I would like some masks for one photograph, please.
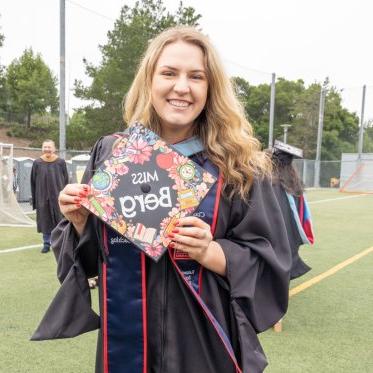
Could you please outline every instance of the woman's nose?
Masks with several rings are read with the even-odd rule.
[[[177,78],[176,82],[175,80],[174,91],[179,94],[184,94],[189,93],[190,89],[189,82],[187,78],[188,77],[181,76]]]

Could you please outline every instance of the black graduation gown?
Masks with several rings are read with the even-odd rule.
[[[299,247],[304,244],[304,243],[298,230],[297,225],[294,219],[293,212],[289,204],[285,189],[281,185],[277,184],[274,188],[284,219],[286,227],[292,258],[292,262],[290,274],[290,279],[294,279],[300,277],[306,273],[312,269],[303,261],[299,255]],[[297,203],[299,199],[294,195],[295,202]]]
[[[50,233],[57,225],[61,220],[63,216],[61,215],[58,204],[58,197],[59,193],[68,183],[68,174],[65,161],[63,159],[59,158],[52,162],[47,162],[40,158],[38,158],[33,163],[31,174],[31,185],[33,209],[36,209],[37,215],[37,232]]]
[[[247,204],[237,197],[230,200],[222,196],[214,238],[223,248],[227,261],[227,275],[223,277],[205,269],[203,273],[201,296],[229,338],[240,366],[244,373],[262,372],[267,363],[256,333],[266,330],[282,317],[287,310],[289,277],[291,257],[283,218],[270,182],[263,180],[254,182]],[[202,372],[221,373],[236,372],[234,367],[215,332],[172,265],[168,255],[164,255],[158,263],[146,259],[147,274],[148,334],[148,348],[149,354],[148,373],[198,373]],[[99,320],[90,307],[90,295],[86,278],[97,274],[101,277],[103,255],[100,222],[90,214],[85,230],[79,240],[70,222],[63,220],[52,233],[52,244],[58,263],[58,276],[62,285],[34,336],[34,340],[71,337],[99,327]],[[94,149],[84,180],[88,180],[93,172],[110,154],[115,137],[109,136],[99,140]],[[96,372],[103,372],[101,340],[99,336]],[[102,290],[100,286],[100,303],[102,303]]]

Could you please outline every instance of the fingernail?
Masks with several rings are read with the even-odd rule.
[[[172,242],[170,242],[168,246],[171,248],[174,248],[175,246],[176,245]]]
[[[175,227],[180,225],[180,223],[181,222],[177,221],[176,222],[174,225]]]
[[[169,233],[168,232],[167,237],[174,238],[174,234],[173,233]]]
[[[174,229],[173,228],[172,233],[178,234],[176,233],[179,233],[179,229]]]
[[[82,197],[86,197],[88,195],[88,191],[82,191],[84,192],[79,192],[79,196]]]

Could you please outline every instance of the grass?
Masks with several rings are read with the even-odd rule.
[[[36,232],[36,227],[18,228],[8,227],[0,227],[0,243],[0,250],[18,247],[23,246],[38,244],[42,245],[42,235]]]
[[[373,305],[372,297],[373,291],[372,274],[373,254],[371,253],[349,266],[290,299],[289,310],[283,321],[283,333],[275,333],[271,330],[262,334],[260,338],[269,361],[268,373],[329,372],[373,372],[373,338],[371,325],[373,321],[372,309]],[[315,190],[308,193],[314,224],[316,242],[313,247],[305,246],[301,247],[301,256],[313,269],[307,274],[291,283],[291,287],[298,285],[373,245],[372,226],[373,196],[366,196],[320,202],[327,199],[342,198],[349,196],[329,190]]]
[[[56,373],[76,372],[83,373],[94,372],[95,333],[90,333],[71,340],[64,340],[40,342],[30,342],[29,339],[36,328],[59,286],[55,273],[56,265],[53,254],[41,254],[37,248],[20,252],[3,254],[0,261],[6,265],[2,269],[2,276],[0,296],[7,301],[2,305],[0,315],[0,334],[2,342],[0,346],[0,372],[15,373],[51,372]]]
[[[373,254],[371,253],[326,279],[291,298],[288,313],[283,320],[283,333],[275,333],[271,330],[261,334],[260,338],[269,361],[268,373],[328,372],[373,372],[373,339],[372,335],[373,313],[373,289],[372,274]],[[0,254],[1,285],[0,290],[0,372],[56,373],[69,372],[89,373],[94,371],[96,332],[86,334],[75,339],[40,342],[29,342],[30,338],[59,286],[56,276],[56,263],[52,254],[41,255],[38,248],[19,252]],[[301,248],[301,256],[314,269],[303,277],[292,282],[293,287],[327,270],[335,265],[373,245],[372,227],[373,195],[333,201],[316,202],[325,199],[342,198],[348,195],[338,193],[334,190],[311,190],[308,196],[315,226],[316,244],[312,247],[305,246]],[[3,249],[40,243],[42,238],[31,228],[6,228],[0,227],[0,250]]]

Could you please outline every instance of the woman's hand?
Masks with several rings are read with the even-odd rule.
[[[81,235],[86,224],[89,213],[86,209],[81,206],[81,202],[84,197],[85,199],[89,192],[89,186],[85,184],[68,184],[59,194],[58,201],[61,213],[65,216],[65,218],[71,222],[79,235]]]
[[[205,267],[221,275],[225,275],[226,271],[226,259],[223,251],[221,247],[217,242],[213,241],[210,225],[209,225],[197,217],[189,216],[191,217],[180,218],[176,227],[168,236],[172,240],[169,246],[182,251],[188,253],[190,257],[198,262]]]

